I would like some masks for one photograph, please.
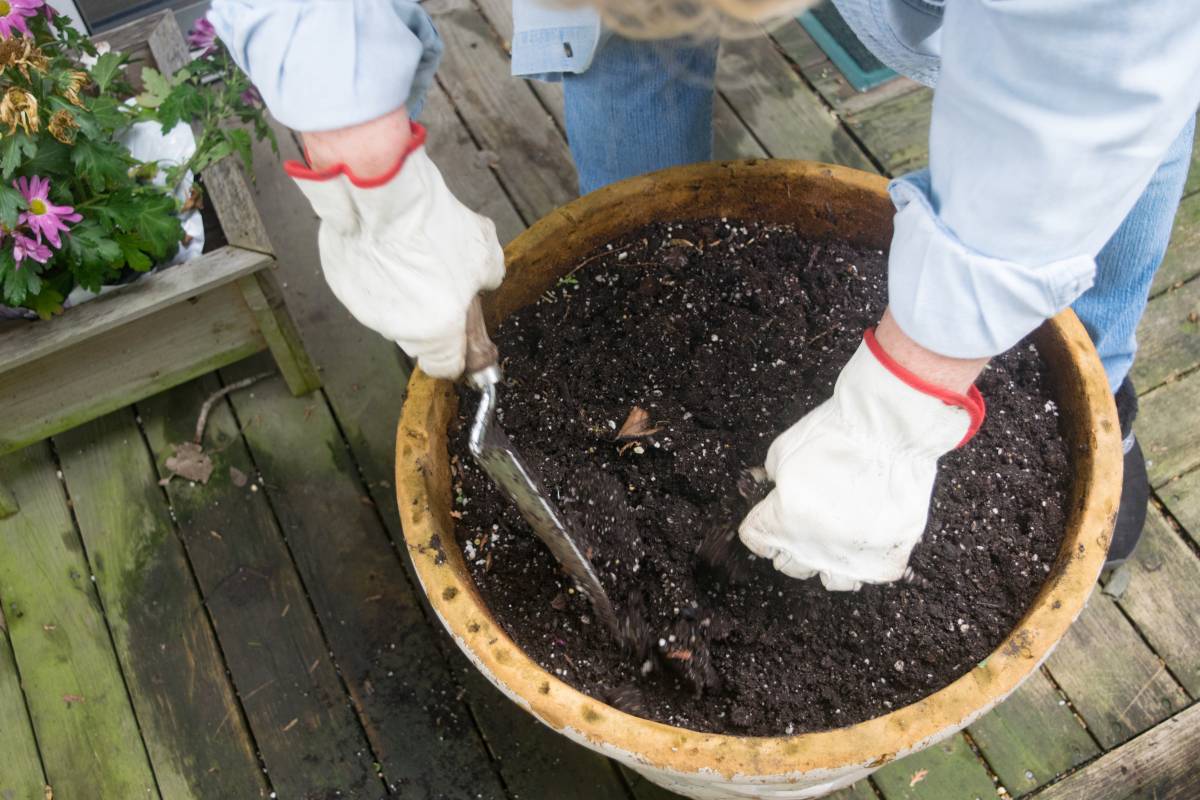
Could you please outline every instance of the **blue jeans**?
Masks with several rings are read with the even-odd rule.
[[[671,166],[712,159],[712,115],[717,49],[717,43],[635,42],[613,35],[602,42],[589,69],[581,74],[564,74],[565,116],[569,143],[576,164],[581,190],[586,193],[620,179]],[[1072,305],[1094,341],[1114,392],[1129,372],[1136,352],[1135,330],[1144,310],[1153,277],[1165,253],[1190,163],[1195,124],[1193,117],[1177,138],[1142,196],[1097,258],[1096,283]]]

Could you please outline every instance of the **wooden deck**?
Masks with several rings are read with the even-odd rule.
[[[278,376],[232,394],[214,407],[206,440],[218,466],[209,484],[159,483],[170,444],[190,438],[200,404],[214,389],[265,369],[261,359],[228,368],[0,460],[0,484],[12,488],[23,510],[0,527],[0,800],[81,800],[383,797],[509,800],[665,800],[669,795],[538,725],[483,681],[431,619],[408,572],[391,487],[393,434],[408,374],[396,349],[354,324],[327,291],[316,259],[314,217],[291,182],[264,162],[256,191],[282,265],[280,277],[310,352],[323,369],[324,390],[297,400]],[[1200,797],[1200,386],[1200,169],[1193,169],[1172,245],[1145,318],[1136,377],[1144,394],[1140,427],[1156,492],[1144,543],[1125,571],[1109,578],[1047,665],[1002,707],[940,746],[894,764],[837,796],[842,800],[965,800],[1026,796],[1042,800]],[[448,52],[424,116],[432,131],[430,150],[459,196],[494,219],[504,240],[575,194],[558,89],[507,78],[508,0],[430,0]],[[800,157],[898,173],[923,164],[930,92],[900,80],[860,96],[846,86],[801,29],[793,23],[766,37],[728,46],[718,107],[719,155]]]

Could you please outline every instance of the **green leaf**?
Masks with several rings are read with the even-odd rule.
[[[73,172],[71,159],[72,151],[71,146],[65,145],[52,138],[44,138],[39,144],[36,154],[24,162],[22,169],[23,174],[32,174],[54,176],[69,176]],[[55,186],[62,185],[56,181]]]
[[[151,108],[158,108],[171,92],[171,83],[158,71],[149,67],[145,67],[141,75],[145,91],[137,97],[137,102],[144,107]]]
[[[11,229],[16,227],[18,215],[26,206],[23,196],[14,188],[5,184],[0,184],[0,223],[7,228]]]
[[[239,155],[248,174],[252,174],[253,166],[252,144],[249,132],[244,129],[238,128],[235,128],[226,130],[226,137],[230,141],[235,152]]]
[[[71,161],[80,177],[96,191],[103,191],[110,187],[119,186],[129,180],[128,169],[134,163],[124,147],[114,142],[89,140],[80,137],[71,149]]]
[[[111,133],[124,127],[130,122],[130,110],[113,97],[105,95],[92,99],[88,106],[95,123],[107,134]],[[89,133],[90,138],[103,138]],[[81,130],[84,126],[82,119],[80,119]]]
[[[120,248],[127,266],[139,272],[145,272],[153,266],[154,262],[144,251],[146,244],[141,238],[133,234],[121,233],[115,237],[116,241]]]
[[[11,250],[5,248],[0,254],[0,275],[3,279],[4,296],[6,304],[13,306],[24,306],[30,296],[38,294],[42,288],[42,281],[37,271],[40,266],[36,262],[26,261],[18,268],[15,263]]]
[[[102,94],[106,91],[110,83],[118,73],[126,58],[124,54],[117,52],[110,52],[100,56],[90,71]]]
[[[36,295],[27,298],[26,306],[36,312],[41,319],[49,319],[54,315],[62,313],[63,309],[62,303],[65,298],[58,290],[46,284]]]
[[[211,90],[207,87],[198,86],[185,82],[174,87],[167,96],[163,98],[157,108],[156,117],[163,126],[164,131],[169,131],[181,122],[188,123],[203,116],[207,105],[206,96]]]
[[[37,153],[38,143],[23,132],[19,131],[11,135],[4,136],[0,143],[0,177],[6,182],[22,164],[24,158],[31,158]]]
[[[73,226],[65,241],[65,246],[72,274],[79,285],[91,291],[97,291],[106,280],[116,275],[124,262],[121,247],[107,235],[108,231],[103,225],[92,219],[85,219]]]
[[[172,197],[160,191],[148,188],[140,191],[121,190],[109,196],[102,205],[95,209],[97,213],[123,232],[137,235],[140,239],[139,248],[148,253],[154,261],[159,261],[174,254],[184,234],[181,223],[176,215],[176,204]]]

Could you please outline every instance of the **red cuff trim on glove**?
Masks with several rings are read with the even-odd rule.
[[[923,379],[900,364],[887,353],[877,341],[874,328],[869,328],[864,333],[863,339],[870,351],[886,369],[910,387],[941,400],[946,404],[962,408],[968,412],[970,419],[970,425],[965,435],[956,447],[961,447],[970,441],[983,423],[986,412],[985,401],[976,386],[972,385],[965,395],[956,393]]]
[[[423,146],[426,140],[426,128],[417,122],[410,122],[412,135],[404,151],[400,154],[396,163],[381,175],[370,177],[360,177],[353,173],[343,162],[319,171],[314,170],[306,164],[295,160],[289,160],[284,163],[284,170],[291,178],[318,181],[326,181],[344,174],[354,186],[365,189],[376,188],[390,182],[401,169],[411,153]]]

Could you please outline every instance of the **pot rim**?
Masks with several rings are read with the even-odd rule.
[[[1116,413],[1106,378],[1087,333],[1069,308],[1039,328],[1039,343],[1049,340],[1076,369],[1081,406],[1091,411],[1086,442],[1075,442],[1071,459],[1075,482],[1064,544],[1041,590],[1022,619],[987,658],[948,685],[915,702],[874,718],[844,727],[789,736],[755,737],[700,732],[632,716],[573,688],[531,660],[494,619],[472,582],[455,541],[448,503],[432,503],[433,496],[450,497],[447,430],[455,405],[452,384],[414,369],[397,432],[396,488],[405,539],[417,574],[434,609],[457,642],[489,679],[545,724],[630,763],[684,775],[779,776],[838,770],[854,764],[874,769],[962,727],[1003,699],[1039,666],[1084,607],[1102,567],[1119,500],[1122,461]],[[531,227],[506,247],[508,257],[535,241],[545,241],[557,227],[585,218],[590,199],[604,192],[609,203],[646,192],[666,179],[693,183],[720,170],[752,169],[768,175],[820,176],[886,200],[887,179],[860,170],[811,162],[757,159],[676,167],[620,182],[565,205]]]

